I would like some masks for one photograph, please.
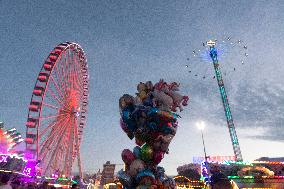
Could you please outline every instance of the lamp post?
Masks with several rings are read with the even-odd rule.
[[[205,157],[204,163],[201,163],[201,171],[202,173],[201,173],[204,178],[205,183],[208,184],[209,182],[209,178],[210,172],[207,160],[207,156],[206,151],[205,144],[204,140],[203,131],[205,127],[205,123],[202,121],[200,121],[196,123],[197,128],[201,131],[202,140],[203,144],[204,155]],[[203,172],[203,171],[203,165],[205,169],[203,174]]]
[[[207,162],[207,158],[205,144],[204,140],[203,131],[205,127],[205,123],[202,121],[198,122],[196,124],[198,128],[201,132],[202,140],[203,144],[203,148],[205,157],[205,162]]]

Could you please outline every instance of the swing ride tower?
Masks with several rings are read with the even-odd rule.
[[[218,55],[216,47],[215,49],[216,41],[213,41],[211,40],[207,42],[207,46],[209,46],[209,52],[213,63],[217,81],[219,88],[223,105],[227,121],[227,125],[229,130],[230,135],[233,148],[234,154],[236,158],[236,161],[243,161],[243,160],[239,144],[236,131],[235,128],[234,123],[231,112],[230,107],[225,89],[224,83],[222,77],[222,75],[220,69],[218,59]]]

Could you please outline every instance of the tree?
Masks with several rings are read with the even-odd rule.
[[[201,176],[199,172],[200,166],[201,165],[193,164],[188,164],[181,166],[177,168],[177,171],[179,175],[184,176],[190,179],[195,180],[199,180]]]

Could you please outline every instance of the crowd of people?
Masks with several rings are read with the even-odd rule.
[[[1,175],[0,176],[0,189],[57,189],[61,189],[63,188],[53,186],[53,185],[46,181],[45,181],[41,183],[31,182],[25,182],[18,178],[12,177],[12,175],[7,174],[3,174]],[[70,187],[73,189],[78,189],[80,188],[78,184],[74,184]]]

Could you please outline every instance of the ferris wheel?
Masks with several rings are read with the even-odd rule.
[[[56,174],[70,176],[72,168],[77,159],[80,176],[82,176],[82,169],[80,157],[80,144],[82,137],[83,130],[86,124],[89,89],[89,80],[87,60],[84,51],[77,43],[70,42],[60,44],[53,49],[45,61],[39,73],[33,90],[29,108],[26,126],[26,152],[30,157],[28,158],[38,162],[40,174],[46,176],[50,176]]]

